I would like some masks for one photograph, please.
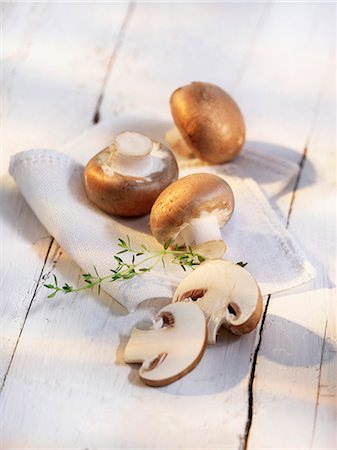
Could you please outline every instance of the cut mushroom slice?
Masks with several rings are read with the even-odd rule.
[[[220,164],[231,160],[239,154],[245,142],[245,126],[242,114],[237,104],[226,92],[216,85],[202,82],[193,82],[174,91],[170,100],[170,105],[175,127],[166,134],[165,138],[170,147],[179,154],[186,157],[196,156],[210,164]]]
[[[159,195],[152,208],[150,218],[150,225],[153,236],[162,244],[170,240],[171,247],[191,247],[208,258],[220,258],[224,253],[226,249],[225,243],[223,242],[220,229],[227,223],[233,213],[234,205],[234,198],[233,193],[228,183],[217,175],[206,173],[198,173],[183,177],[170,185]]]
[[[205,262],[183,279],[177,288],[173,297],[173,302],[191,301],[196,302],[203,311],[207,320],[208,336],[208,343],[216,343],[216,336],[219,329],[222,325],[234,334],[239,335],[251,332],[257,325],[260,319],[262,312],[262,299],[260,290],[255,280],[249,272],[237,264],[223,260],[214,260]]]
[[[202,311],[195,303],[174,303],[162,308],[154,319],[153,327],[148,330],[133,329],[125,350],[124,359],[126,363],[142,363],[139,371],[139,375],[142,381],[151,386],[163,386],[171,383],[179,379],[191,371],[201,359],[205,350],[207,339],[206,321]]]
[[[133,217],[149,213],[154,202],[162,190],[178,178],[178,167],[174,156],[171,151],[160,144],[139,133],[127,131],[117,135],[113,143],[93,157],[88,163],[84,171],[84,183],[87,194],[91,201],[108,214]]]

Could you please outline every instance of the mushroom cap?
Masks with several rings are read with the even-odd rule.
[[[171,111],[175,124],[186,143],[197,157],[211,164],[218,164],[230,161],[238,155],[244,145],[245,139],[245,126],[243,116],[236,102],[223,90],[219,87],[210,83],[198,82],[193,82],[174,91],[170,100]]]
[[[208,334],[208,339],[209,343],[215,343],[218,330],[222,325],[234,334],[239,335],[249,333],[257,326],[262,314],[262,299],[259,287],[252,275],[244,268],[232,262],[223,260],[207,260],[181,281],[174,294],[172,302],[187,301],[185,300],[195,301],[203,311],[207,320]]]
[[[93,157],[88,163],[84,171],[84,184],[86,192],[91,201],[102,210],[111,215],[130,217],[140,216],[149,213],[154,202],[163,189],[164,189],[178,178],[178,167],[174,156],[171,151],[162,145],[158,145],[157,149],[152,151],[152,155],[159,158],[162,163],[162,169],[158,169],[144,177],[138,177],[125,175],[115,172],[111,169],[109,172],[103,169],[104,163],[109,157],[111,151],[110,146],[104,149]]]
[[[176,181],[163,190],[153,205],[150,216],[150,225],[152,234],[159,242],[163,244],[171,239],[171,244],[175,244],[175,240],[183,228],[193,219],[201,217],[211,213],[217,213],[220,227],[224,225],[230,218],[233,212],[234,206],[234,197],[231,189],[227,182],[215,174],[205,173],[199,173],[186,176]]]

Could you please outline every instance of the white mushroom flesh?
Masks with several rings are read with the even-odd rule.
[[[128,363],[142,363],[139,373],[142,380],[148,384],[157,385],[164,385],[176,380],[193,368],[199,360],[203,352],[206,340],[206,323],[205,318],[201,310],[197,305],[189,303],[176,303],[164,307],[158,314],[152,329],[146,330],[133,329],[124,354],[124,360]]]
[[[119,134],[115,139],[115,144],[117,152],[122,156],[123,155],[127,157],[144,157],[150,154],[152,149],[152,142],[150,138],[139,133],[127,131]]]
[[[159,151],[159,144],[153,141],[146,136],[136,132],[131,132],[127,131],[119,134],[110,148],[110,152],[108,156],[102,154],[102,169],[106,175],[111,176],[117,173],[128,176],[137,177],[145,177],[157,171],[162,170],[163,165],[162,160],[162,156]]]
[[[221,232],[219,227],[217,214],[211,214],[203,217],[192,219],[186,227],[182,230],[181,234],[184,241],[187,247],[191,245],[198,245],[207,241],[220,240],[222,239]]]
[[[227,222],[231,212],[226,210],[215,210],[211,213],[206,213],[200,217],[191,219],[188,223],[182,225],[179,232],[171,241],[172,245],[191,247],[208,258],[220,258],[226,250],[226,246],[222,238],[221,231],[223,224]]]
[[[208,260],[182,280],[177,289],[173,298],[173,302],[186,301],[195,301],[203,311],[207,320],[208,338],[208,343],[215,343],[217,333],[221,325],[225,324],[225,326],[235,333],[231,326],[239,326],[248,320],[254,312],[257,306],[259,299],[259,289],[257,283],[249,272],[238,265],[228,261],[220,260]]]

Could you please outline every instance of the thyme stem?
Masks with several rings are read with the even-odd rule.
[[[113,256],[117,264],[115,268],[110,270],[110,274],[101,277],[94,265],[95,276],[90,273],[81,274],[85,285],[75,288],[67,283],[59,287],[57,277],[53,274],[54,283],[44,284],[44,286],[52,291],[47,298],[53,298],[59,293],[68,294],[82,291],[98,287],[98,293],[100,293],[102,283],[107,281],[112,282],[123,280],[128,280],[137,275],[141,275],[152,270],[161,261],[165,269],[165,257],[169,254],[172,258],[171,263],[178,265],[185,271],[188,266],[192,270],[203,262],[208,258],[198,253],[192,251],[192,247],[182,250],[177,247],[170,249],[170,240],[165,243],[162,250],[153,252],[148,249],[143,245],[141,250],[136,250],[132,248],[130,239],[127,235],[127,242],[122,239],[118,239],[118,246],[122,249]],[[120,255],[127,253],[131,255],[131,262],[125,262]],[[136,259],[147,253],[151,255],[144,257],[136,262]],[[144,264],[154,259],[152,264],[145,268]],[[241,261],[236,264],[243,267],[247,264]]]
[[[81,275],[86,285],[79,287],[74,287],[66,283],[62,286],[58,286],[58,281],[55,275],[53,274],[54,283],[44,284],[45,287],[54,291],[47,298],[53,298],[59,293],[68,294],[82,291],[96,287],[100,290],[102,283],[106,281],[113,282],[121,280],[127,280],[150,271],[161,261],[165,267],[164,257],[168,255],[172,256],[172,263],[179,265],[185,272],[187,267],[193,269],[207,258],[197,253],[194,253],[191,248],[185,250],[181,250],[177,247],[172,250],[169,249],[170,241],[164,243],[163,250],[152,252],[142,245],[142,250],[136,250],[132,248],[129,236],[125,242],[123,239],[118,239],[118,245],[122,250],[113,256],[117,264],[115,268],[111,269],[111,273],[102,277],[98,273],[94,266],[95,274],[87,273]],[[124,253],[128,253],[132,255],[132,263],[125,262],[120,255]],[[144,255],[146,253],[150,253],[150,255],[136,262],[136,258]],[[150,266],[146,267],[143,265],[151,260],[155,260]]]

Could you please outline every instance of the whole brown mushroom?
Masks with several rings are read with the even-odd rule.
[[[226,181],[217,175],[208,173],[199,173],[186,176],[171,184],[159,195],[152,208],[150,216],[150,225],[153,236],[162,244],[170,241],[171,246],[191,248],[209,258],[220,258],[226,250],[226,246],[222,238],[220,229],[231,217],[234,207],[234,198],[232,190]]]
[[[174,91],[170,100],[170,105],[175,127],[166,134],[165,139],[173,150],[185,157],[195,156],[210,164],[219,164],[227,162],[236,157],[242,149],[245,141],[245,126],[242,114],[237,104],[224,90],[213,84],[201,82],[193,82]]]
[[[139,133],[127,131],[119,134],[112,145],[102,150],[89,161],[84,171],[84,184],[87,195],[93,203],[108,214],[129,217],[141,216],[149,213],[153,204],[160,193],[178,177],[178,167],[174,156],[171,151],[158,142],[154,142],[149,138]]]

